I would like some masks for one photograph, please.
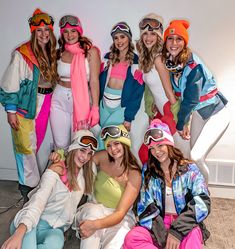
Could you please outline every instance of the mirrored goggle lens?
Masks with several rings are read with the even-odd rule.
[[[72,26],[81,26],[81,25],[77,17],[73,16],[65,16],[60,20],[59,25],[60,28],[64,28],[65,27],[67,23],[71,25]]]
[[[120,131],[119,127],[115,126],[110,126],[108,127],[104,127],[101,132],[101,138],[102,140],[106,139],[107,135],[108,136],[115,138],[120,136],[121,134],[121,129]]]
[[[114,28],[112,29],[111,34],[117,31],[118,30],[126,32],[130,32],[130,31],[129,27],[123,24],[119,24]]]
[[[54,24],[53,18],[47,14],[43,13],[45,14],[39,14],[35,15],[29,19],[29,24],[34,26],[38,26],[42,23],[40,22],[44,22],[44,24],[49,25]]]
[[[160,141],[164,139],[164,134],[162,130],[158,129],[152,129],[148,130],[145,134],[144,139],[144,144],[148,145],[149,143],[150,145],[151,139],[157,142],[158,141]]]
[[[143,19],[139,24],[139,28],[143,30],[147,27],[149,27],[153,29],[159,29],[163,30],[163,26],[162,26],[161,22],[157,21],[159,20],[153,19],[145,18],[147,19]]]
[[[97,150],[98,148],[98,140],[97,142],[96,138],[88,136],[83,136],[82,138],[81,136],[80,143],[81,144],[85,146],[92,146],[90,147],[94,150]]]

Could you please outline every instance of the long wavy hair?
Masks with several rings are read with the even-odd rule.
[[[78,167],[74,161],[74,157],[77,151],[78,150],[72,150],[67,154],[66,158],[67,174],[69,186],[73,191],[80,190],[80,186],[78,185],[77,178],[77,167]],[[87,194],[92,193],[94,179],[94,175],[92,169],[92,160],[90,160],[85,164],[83,166],[83,173],[85,181],[85,193]]]
[[[83,49],[85,57],[87,57],[89,49],[93,46],[91,45],[93,45],[91,40],[84,36],[81,36],[79,32],[78,33],[78,43],[80,44],[80,48]],[[62,54],[65,50],[65,46],[66,42],[63,36],[63,34],[62,34],[58,41],[59,47],[57,51],[57,59],[60,59],[62,55]]]
[[[52,30],[50,29],[49,28],[50,35],[49,33],[50,38],[48,43],[46,45],[46,51],[48,59],[45,56],[41,47],[38,43],[36,36],[36,30],[32,32],[31,39],[30,41],[32,50],[37,60],[39,65],[39,69],[42,76],[45,80],[51,83],[53,87],[55,86],[58,79],[57,69],[57,65],[56,44],[56,39],[54,34]]]
[[[120,62],[120,57],[119,59],[120,53],[119,49],[115,46],[114,42],[113,42],[110,48],[109,62],[108,64],[114,65]],[[126,61],[131,65],[133,64],[134,56],[134,46],[133,42],[129,39],[129,43],[128,50],[125,56],[125,61]]]
[[[174,63],[177,64],[182,64],[184,66],[186,65],[190,58],[192,54],[191,50],[186,45],[180,53],[179,53],[175,59]],[[162,59],[164,63],[169,57],[169,53],[166,47],[166,40],[163,45],[162,54]]]
[[[148,73],[152,68],[154,64],[155,58],[160,54],[161,54],[163,46],[163,41],[161,37],[157,35],[157,41],[155,45],[149,50],[148,50],[143,41],[143,37],[144,33],[143,33],[138,41],[137,40],[136,47],[138,52],[139,60],[139,66],[141,70],[143,70],[144,73]]]
[[[124,165],[124,169],[122,173],[122,174],[128,171],[129,170],[136,170],[140,172],[141,172],[141,169],[137,160],[133,154],[130,149],[130,147],[125,144],[121,142],[120,143],[122,144],[124,151],[123,158],[121,163]],[[108,155],[109,162],[113,162],[116,160],[113,157],[108,154]]]
[[[177,164],[177,168],[176,173],[181,167],[185,167],[187,164],[192,162],[192,161],[184,157],[182,152],[177,148],[170,145],[166,145],[168,150],[168,154],[170,161],[169,170],[171,178],[173,175],[172,169],[175,162],[176,160]],[[144,180],[145,189],[149,188],[148,187],[149,181],[152,175],[151,172],[153,172],[157,173],[160,177],[164,178],[164,174],[159,162],[152,154],[150,150],[149,149],[148,155],[147,170],[145,171]]]

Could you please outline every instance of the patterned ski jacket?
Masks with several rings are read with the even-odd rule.
[[[210,199],[207,185],[203,176],[196,165],[197,164],[192,163],[187,165],[181,166],[179,170],[178,169],[172,183],[172,189],[176,212],[178,216],[176,220],[172,222],[169,232],[171,233],[181,241],[194,227],[199,225],[201,228],[205,228],[202,222],[208,215],[210,212]],[[144,164],[142,171],[142,186],[140,194],[140,199],[137,205],[137,212],[139,219],[139,224],[147,228],[152,232],[155,231],[160,218],[163,221],[165,215],[165,183],[162,177],[155,172],[151,172],[151,175],[147,189],[145,189],[144,182],[144,175],[146,174],[147,164]],[[207,239],[206,229],[202,229],[204,232],[204,239]],[[163,222],[160,222],[162,225],[162,229],[164,229]]]

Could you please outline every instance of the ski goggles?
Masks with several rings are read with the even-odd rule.
[[[113,34],[114,34],[118,31],[125,32],[129,34],[130,34],[131,38],[132,37],[132,33],[129,26],[124,23],[120,23],[116,25],[115,25],[111,31],[111,36],[113,36]]]
[[[79,144],[84,147],[86,147],[90,146],[90,147],[93,151],[97,151],[98,147],[98,142],[96,138],[91,136],[82,136],[80,139]]]
[[[80,26],[81,28],[81,23],[79,19],[75,16],[69,15],[65,15],[67,16],[62,17],[59,22],[59,26],[60,28],[64,28],[66,25],[67,24],[71,25],[72,26]]]
[[[173,137],[163,130],[158,128],[152,128],[147,130],[144,136],[144,143],[145,145],[149,145],[151,143],[151,139],[152,140],[156,142],[162,141],[162,140],[166,139],[172,142],[173,144],[174,142]]]
[[[107,136],[111,137],[112,138],[118,138],[122,136],[126,138],[130,139],[130,137],[128,133],[123,131],[117,126],[107,126],[109,127],[104,127],[101,131],[101,139],[104,140],[108,137]]]
[[[145,30],[147,27],[149,31],[156,30],[161,30],[162,33],[163,31],[163,27],[161,22],[155,19],[148,18],[144,18],[139,24],[139,28],[142,30]]]
[[[167,59],[165,63],[165,66],[167,70],[174,74],[176,74],[181,73],[183,69],[183,65],[181,64],[175,64],[172,60],[168,59]]]
[[[39,14],[35,14],[34,16],[30,17],[28,21],[30,26],[40,26],[42,22],[46,25],[52,25],[52,26],[54,25],[54,21],[52,17],[45,13],[41,13]]]

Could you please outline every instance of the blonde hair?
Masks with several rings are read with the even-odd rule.
[[[77,167],[78,167],[74,161],[74,157],[77,151],[77,149],[76,149],[69,152],[68,153],[66,157],[67,175],[69,187],[70,188],[74,191],[79,190],[80,190],[80,186],[78,185],[77,178]],[[83,166],[83,174],[85,182],[85,193],[88,194],[92,193],[94,179],[94,175],[92,169],[92,161],[90,160],[85,164]]]
[[[148,73],[152,68],[154,64],[155,58],[160,54],[161,54],[163,46],[163,42],[162,38],[158,35],[157,36],[157,41],[155,45],[150,49],[152,50],[148,50],[143,41],[143,37],[144,33],[143,33],[138,41],[137,40],[136,47],[138,52],[139,60],[139,66],[141,70],[143,70],[144,73]]]
[[[120,62],[119,55],[120,57],[120,53],[119,49],[116,48],[114,43],[113,43],[110,48],[109,63],[112,63],[110,64],[114,65]],[[133,42],[129,39],[129,45],[128,50],[125,56],[125,61],[128,61],[131,66],[133,64],[134,56],[134,46]]]
[[[48,43],[46,45],[46,50],[48,58],[48,60],[45,56],[41,47],[38,43],[36,36],[36,30],[33,31],[31,37],[31,47],[34,54],[38,62],[40,72],[43,78],[52,84],[54,87],[58,79],[57,70],[57,66],[56,45],[56,39],[52,30],[50,28],[49,30],[50,34],[50,38]]]

